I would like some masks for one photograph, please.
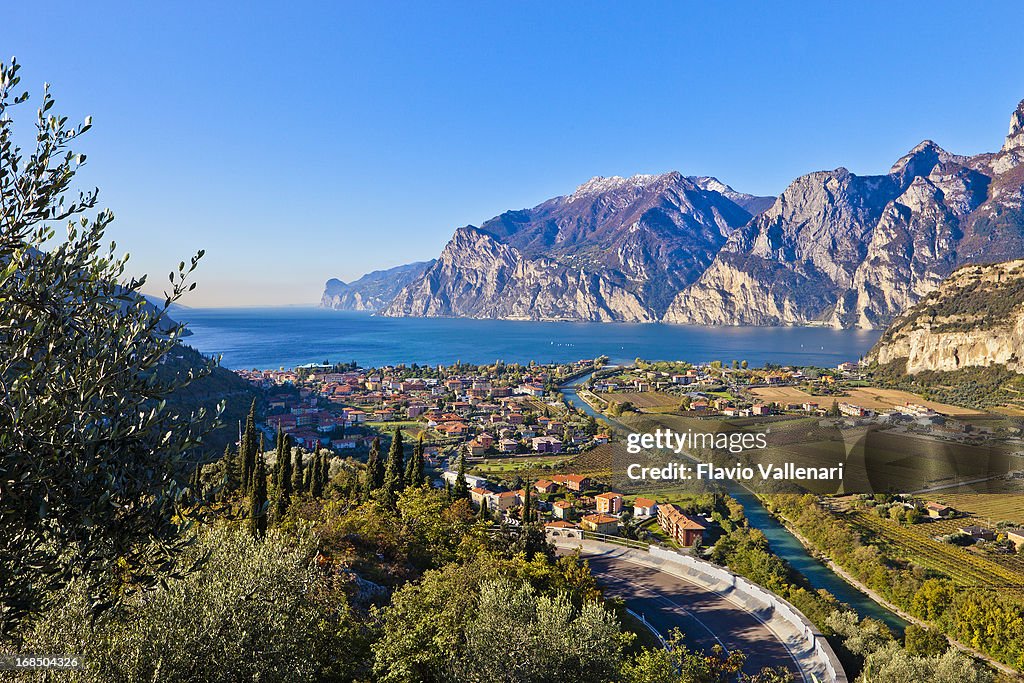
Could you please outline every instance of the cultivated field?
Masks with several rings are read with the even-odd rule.
[[[751,389],[751,393],[766,402],[793,403],[813,402],[824,408],[830,407],[832,400],[851,403],[875,411],[885,411],[907,403],[914,403],[926,406],[942,414],[953,417],[974,417],[986,415],[982,411],[925,400],[917,395],[901,390],[866,387],[847,388],[845,396],[838,397],[826,396],[814,396],[796,387],[763,387]]]
[[[929,499],[951,506],[978,519],[983,526],[989,526],[1002,521],[1007,521],[1024,526],[1024,481],[1008,482],[1000,479],[980,485],[971,485],[972,492],[961,489],[951,489],[947,491],[937,491],[931,494]],[[986,489],[990,492],[976,492],[982,488]]]
[[[954,533],[958,527],[978,523],[976,519],[966,518],[921,523],[910,526],[904,526],[892,520],[879,518],[873,511],[855,511],[846,518],[864,533],[867,538],[882,544],[887,554],[903,558],[922,567],[944,574],[960,585],[984,587],[1013,592],[1024,596],[1024,557],[1018,554],[996,555],[984,555],[970,548],[964,548],[936,540],[932,537]]]

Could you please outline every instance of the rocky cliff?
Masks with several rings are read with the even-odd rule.
[[[1024,259],[990,265],[965,266],[955,271],[942,283],[896,320],[868,354],[868,360],[883,365],[898,363],[905,365],[905,372],[912,375],[924,371],[951,372],[973,367],[1003,366],[1018,373],[1024,373],[1021,355],[1024,344]]]
[[[320,305],[324,307],[339,310],[375,311],[387,306],[404,286],[418,278],[428,268],[434,264],[434,260],[404,265],[385,270],[372,271],[349,284],[334,278],[327,281]]]
[[[691,178],[676,173],[591,179],[569,195],[551,199],[531,209],[507,212],[479,226],[458,229],[438,260],[421,278],[405,287],[382,313],[386,315],[493,317],[518,319],[650,322],[660,319],[677,292],[695,280],[707,267],[734,229],[747,223],[753,215],[741,202],[756,211],[764,199],[736,192],[713,178]]]
[[[727,325],[818,325],[881,328],[937,287],[956,267],[1024,258],[1024,104],[1011,115],[1009,132],[1000,151],[970,156],[954,155],[928,139],[913,148],[882,175],[860,177],[844,168],[810,173],[794,180],[777,199],[740,193],[713,177],[672,174],[592,178],[572,192],[528,209],[507,212],[478,226],[459,228],[435,263],[401,274],[386,275],[370,301],[369,290],[331,280],[322,300],[331,307],[374,308],[389,316],[448,316],[549,320],[627,321]]]
[[[702,276],[681,291],[669,307],[664,320],[677,323],[779,325],[823,324],[840,327],[880,328],[937,286],[955,268],[963,264],[992,262],[1024,256],[1024,214],[1020,211],[1024,187],[1024,101],[1013,114],[1005,144],[998,153],[968,157],[951,154],[927,139],[894,164],[887,175],[858,177],[843,169],[808,174],[791,183],[772,207],[733,234]]]

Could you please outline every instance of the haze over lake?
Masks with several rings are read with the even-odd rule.
[[[879,337],[880,331],[795,327],[705,327],[656,324],[545,322],[432,318],[385,318],[368,314],[310,308],[189,309],[176,311],[175,317],[187,323],[193,334],[184,341],[206,354],[221,354],[223,366],[233,369],[290,367],[311,362],[355,362],[364,367],[401,363],[448,364],[458,361],[482,364],[500,360],[508,362],[566,362],[605,354],[615,362],[627,362],[637,358],[696,362],[746,360],[755,367],[768,362],[780,364],[831,366],[861,357]]]

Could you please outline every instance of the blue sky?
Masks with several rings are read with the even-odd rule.
[[[119,217],[111,235],[132,257],[132,267],[161,283],[172,266],[200,247],[207,251],[191,306],[314,303],[329,276],[350,280],[369,270],[434,257],[456,227],[566,193],[591,176],[662,172],[714,175],[741,191],[777,195],[797,174],[844,165],[855,173],[879,173],[924,137],[960,154],[994,150],[1001,144],[1012,109],[1024,95],[1024,4],[1017,2],[843,3],[687,2],[345,3],[281,2],[77,3],[13,3],[0,27],[0,47],[23,63],[23,83],[36,93],[49,80],[61,110],[76,119],[91,113],[95,127],[81,147],[90,157],[81,177]]]

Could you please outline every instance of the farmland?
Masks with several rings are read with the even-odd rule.
[[[828,407],[833,400],[852,403],[871,410],[885,412],[897,406],[913,403],[926,406],[942,414],[953,417],[976,417],[986,415],[982,411],[925,400],[918,395],[902,390],[871,387],[849,387],[845,389],[845,396],[814,396],[796,387],[787,386],[783,387],[762,387],[749,389],[753,395],[766,402],[789,403],[797,403],[810,402],[817,403],[822,407]]]
[[[971,518],[926,522],[906,527],[895,521],[880,518],[871,511],[855,510],[847,516],[848,521],[868,539],[879,545],[886,555],[902,558],[926,569],[943,574],[959,585],[1012,591],[1024,597],[1024,558],[1019,555],[984,555],[972,548],[964,548],[936,540],[932,537],[953,533],[961,526],[976,523]]]

